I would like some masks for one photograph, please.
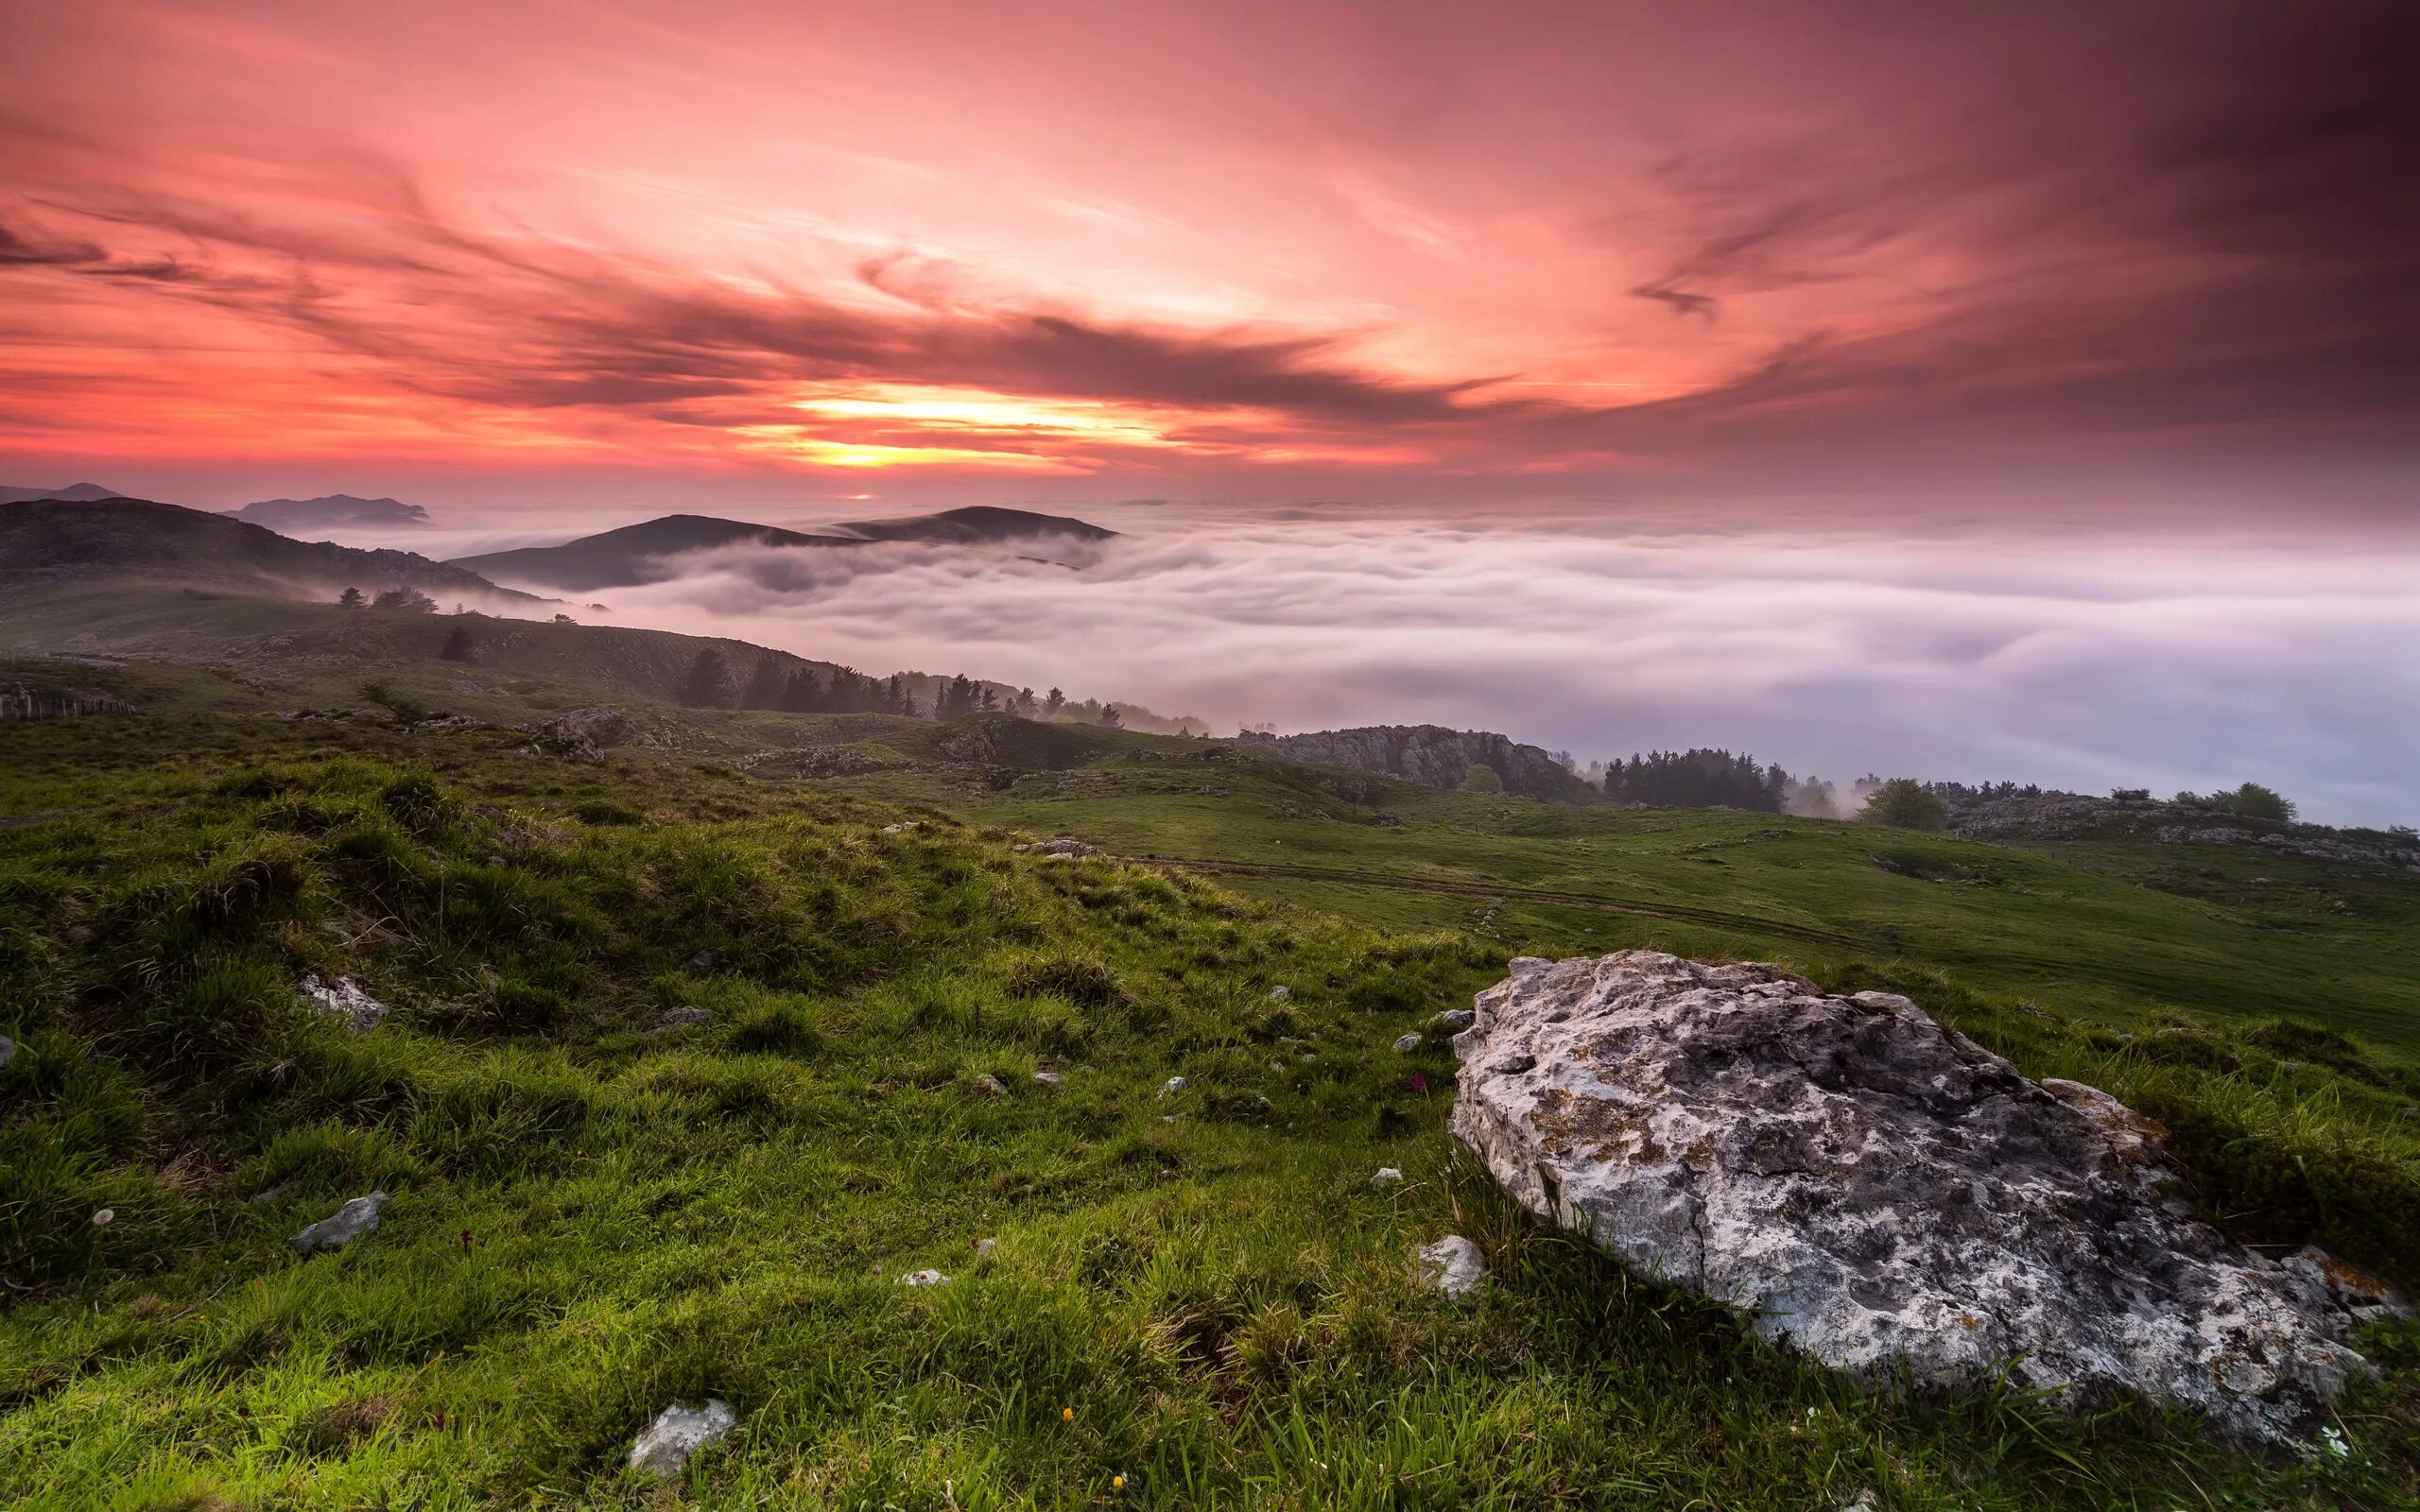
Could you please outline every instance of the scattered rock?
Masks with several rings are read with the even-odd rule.
[[[659,1016],[659,1026],[666,1028],[705,1025],[711,1023],[714,1016],[710,1010],[691,1005],[683,1005],[666,1009]]]
[[[717,958],[716,954],[711,950],[701,949],[693,954],[688,961],[689,968],[694,971],[705,971],[712,968]]]
[[[1449,1235],[1419,1250],[1419,1268],[1421,1282],[1451,1298],[1461,1298],[1473,1293],[1483,1281],[1487,1269],[1482,1252],[1475,1243],[1461,1235]]]
[[[1432,1022],[1442,1028],[1457,1033],[1471,1027],[1475,1021],[1474,1011],[1467,1009],[1451,1009],[1442,1011],[1435,1015]]]
[[[709,1398],[701,1409],[691,1409],[677,1402],[665,1408],[634,1440],[627,1461],[631,1469],[648,1473],[666,1481],[677,1480],[690,1456],[700,1448],[724,1437],[736,1424],[736,1415],[725,1401]]]
[[[911,1272],[900,1278],[900,1284],[911,1287],[928,1287],[945,1284],[951,1279],[936,1269],[925,1268]]]
[[[1283,1002],[1288,1000],[1290,996],[1289,988],[1284,983],[1270,987],[1268,996],[1271,1001]]]
[[[1031,1079],[1035,1084],[1051,1089],[1059,1089],[1063,1085],[1064,1077],[1063,1074],[1055,1071],[1038,1071],[1032,1074]]]
[[[1392,1167],[1381,1167],[1374,1174],[1370,1183],[1373,1187],[1384,1187],[1402,1183],[1405,1178],[1401,1170]]]
[[[304,1255],[335,1251],[379,1228],[381,1209],[390,1200],[388,1193],[378,1191],[346,1201],[337,1213],[305,1227],[290,1240],[294,1249]]]
[[[603,750],[631,740],[636,729],[627,717],[607,707],[589,707],[570,711],[538,726],[534,732],[534,747],[542,752],[582,761],[601,761]]]
[[[1708,966],[1645,950],[1593,959],[1513,964],[1513,975],[1477,998],[1477,1024],[1455,1046],[1463,1065],[1451,1129],[1524,1207],[1584,1236],[1634,1269],[1747,1308],[1754,1330],[1847,1371],[1967,1386],[1999,1375],[2078,1406],[2127,1390],[2197,1409],[2238,1438],[2308,1448],[2332,1398],[2362,1362],[2344,1343],[2353,1316],[2322,1284],[2255,1257],[2197,1220],[2163,1210],[2157,1126],[2082,1084],[2039,1085],[1894,994],[1828,995],[1770,965]]]
[[[95,1228],[106,1228],[114,1221],[115,1214],[112,1209],[103,1208],[94,1212],[90,1221]]]
[[[1006,1096],[1009,1089],[994,1074],[984,1073],[976,1078],[975,1085],[977,1091],[992,1096]]]
[[[882,833],[894,834],[906,833],[915,830],[918,826],[918,821],[905,821],[887,825],[882,827]]]
[[[978,1241],[974,1248],[977,1259],[987,1258],[996,1251],[998,1245],[996,1239],[987,1237]]]
[[[1101,855],[1102,851],[1097,847],[1072,838],[1054,838],[1024,848],[1033,854],[1046,859],[1078,858]]]
[[[1188,1085],[1188,1079],[1182,1075],[1175,1075],[1168,1078],[1159,1089],[1159,1096],[1169,1096],[1182,1092]]]
[[[341,978],[334,985],[323,984],[316,975],[306,975],[301,985],[302,994],[314,1010],[337,1022],[354,1033],[367,1033],[378,1026],[389,1011],[387,1005],[371,997],[350,977]]]
[[[1417,1031],[1404,1034],[1394,1041],[1392,1048],[1396,1054],[1409,1054],[1418,1049],[1424,1042],[1424,1036]]]

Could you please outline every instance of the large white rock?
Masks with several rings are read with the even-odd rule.
[[[2362,1362],[2344,1343],[2351,1316],[2308,1272],[2266,1263],[2157,1197],[2165,1181],[2156,1128],[2104,1094],[2072,1082],[2040,1085],[1893,994],[1828,995],[1770,965],[1709,965],[1633,950],[1597,959],[1514,960],[1510,977],[1477,997],[1475,1024],[1453,1040],[1461,1067],[1451,1129],[1516,1200],[1641,1271],[1751,1310],[1755,1330],[1844,1370],[1944,1384],[1986,1382],[2013,1360],[2015,1381],[2081,1406],[2124,1389],[2194,1407],[2233,1436],[2308,1448],[2329,1400]]]
[[[726,1435],[736,1423],[736,1415],[727,1403],[717,1399],[708,1399],[702,1408],[692,1409],[678,1403],[666,1406],[634,1440],[629,1453],[629,1467],[666,1481],[677,1479],[694,1451]]]

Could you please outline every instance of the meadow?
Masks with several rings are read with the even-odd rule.
[[[1847,1383],[1749,1338],[1732,1313],[1645,1281],[1511,1211],[1443,1138],[1454,1067],[1439,1033],[1408,1057],[1391,1045],[1499,976],[1506,956],[1644,946],[1779,960],[1830,987],[1900,989],[2035,1074],[2083,1078],[2165,1121],[2201,1211],[2250,1242],[2325,1245],[2411,1284],[2420,1236],[2411,884],[2256,858],[2070,855],[1756,815],[1570,809],[1426,791],[1192,742],[1005,722],[797,721],[878,767],[844,780],[771,781],[713,752],[562,763],[513,735],[196,712],[0,729],[0,1501],[29,1507],[1465,1507],[1945,1508],[2389,1507],[2420,1497],[2420,1332],[2380,1327],[2365,1343],[2384,1369],[2341,1405],[2345,1456],[2256,1459],[2139,1403],[2076,1418],[2010,1391],[1951,1398]],[[622,1469],[629,1440],[667,1401],[727,1400],[740,1423],[666,1488]],[[1457,1306],[1417,1285],[1411,1249],[1447,1231],[1482,1243],[1491,1285]],[[392,1194],[381,1228],[334,1255],[299,1259],[287,1237],[370,1189]],[[366,1035],[309,1012],[296,987],[351,975],[393,1010]],[[1118,854],[1059,862],[1012,847],[1063,832]]]

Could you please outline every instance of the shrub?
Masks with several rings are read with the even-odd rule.
[[[1942,799],[1910,778],[1892,779],[1872,792],[1858,816],[1864,822],[1904,829],[1936,831],[1945,828],[1946,815]]]
[[[1482,794],[1502,794],[1505,790],[1500,776],[1492,766],[1481,763],[1471,763],[1460,788],[1463,792]]]

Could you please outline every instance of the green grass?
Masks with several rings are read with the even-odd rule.
[[[1641,945],[1780,959],[1834,987],[1902,989],[2034,1073],[2092,1080],[2171,1123],[2196,1201],[2248,1240],[2323,1243],[2404,1277],[2420,1246],[2420,1076],[2379,1039],[2409,1044],[2411,977],[2394,958],[2316,970],[2409,901],[2381,883],[2305,923],[2161,890],[2019,850],[1736,816],[1565,811],[1438,794],[1125,735],[798,721],[914,764],[843,783],[782,784],[696,763],[558,764],[496,732],[414,738],[371,727],[205,713],[0,730],[0,1027],[22,1044],[0,1087],[0,1503],[36,1507],[655,1506],[667,1497],[619,1469],[629,1438],[668,1400],[724,1397],[741,1427],[692,1463],[680,1495],[706,1507],[1828,1507],[1863,1491],[1887,1508],[2379,1507],[2420,1495],[2420,1336],[2372,1339],[2387,1372],[2342,1403],[2348,1463],[2245,1458],[2138,1404],[2078,1419],[2012,1397],[1863,1390],[1753,1341],[1729,1313],[1650,1284],[1508,1211],[1444,1140],[1451,1060],[1392,1054],[1392,1040],[1498,976],[1507,954]],[[1419,1292],[1409,1251],[1447,1230],[1479,1239],[1495,1271],[1481,1299],[1454,1307]],[[1235,873],[1017,855],[1012,843],[1065,827],[1120,849],[1299,868]],[[293,994],[304,973],[355,976],[397,1012],[364,1038],[312,1018]],[[372,1186],[394,1194],[383,1228],[336,1256],[298,1260],[285,1238]],[[1873,865],[1882,852],[1989,881],[1926,881]],[[695,1005],[711,1024],[661,1030],[666,1008]],[[896,1284],[923,1265],[956,1278],[929,1291]]]

